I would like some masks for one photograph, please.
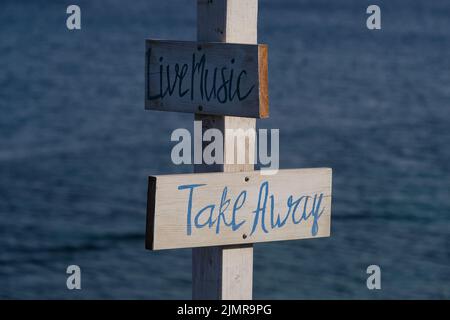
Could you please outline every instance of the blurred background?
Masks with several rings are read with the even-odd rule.
[[[254,270],[254,299],[309,299],[450,298],[450,2],[445,0],[424,1],[302,0],[259,0],[259,42],[269,44],[270,119],[257,121],[260,128],[280,128],[280,168],[333,167],[332,237],[327,238],[255,245]],[[196,5],[194,0],[135,0],[129,4],[119,0],[86,1],[51,1],[1,0],[0,13],[0,298],[42,299],[53,298],[191,299],[191,250],[144,251],[147,175],[193,171],[191,166],[174,166],[170,159],[172,129],[182,127],[192,129],[194,115],[144,111],[144,39],[196,40]],[[82,290],[67,291],[65,270],[70,263],[80,265],[82,272]],[[381,6],[382,30],[372,31],[366,28],[366,9],[371,3]],[[66,9],[71,3],[81,6],[81,31],[69,31],[66,27]],[[368,290],[366,268],[372,264],[380,265],[382,274],[382,290]]]

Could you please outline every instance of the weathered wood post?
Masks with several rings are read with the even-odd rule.
[[[253,244],[243,245],[214,247],[196,248],[192,249],[192,299],[252,299],[253,263]],[[257,28],[258,0],[197,0],[197,40],[204,42],[220,42],[257,44]],[[211,128],[215,128],[221,130],[224,136],[224,160],[230,147],[234,149],[234,137],[227,137],[224,131],[228,129],[256,129],[256,119],[239,117],[223,116],[211,116],[196,114],[194,119],[201,120],[205,130]],[[221,166],[195,165],[194,172],[200,172],[222,171],[227,172],[254,171],[253,163],[240,164],[226,164]],[[249,155],[254,152],[255,141],[247,141],[245,154]],[[251,159],[247,155],[247,160]]]
[[[145,109],[194,113],[195,119],[201,121],[202,127],[193,131],[201,131],[203,145],[194,144],[194,174],[150,176],[148,187],[146,248],[152,250],[192,248],[192,298],[197,299],[251,299],[253,276],[253,244],[259,242],[326,237],[330,235],[331,212],[331,168],[279,170],[275,175],[267,175],[253,170],[256,142],[256,118],[268,118],[268,72],[267,45],[257,44],[257,22],[258,0],[198,0],[198,42],[159,40],[146,40],[145,87]],[[219,148],[205,142],[203,132],[217,135],[214,139],[222,141]],[[191,158],[191,141],[189,137],[188,148],[188,164]],[[216,157],[218,149],[223,154],[221,159]],[[212,155],[214,149],[215,160],[210,162]],[[203,163],[205,155],[209,164]]]

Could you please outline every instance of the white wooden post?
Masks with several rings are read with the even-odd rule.
[[[253,267],[253,245],[246,245],[194,248],[192,252],[192,299],[221,299],[225,300],[234,299],[252,299]],[[197,41],[257,44],[257,26],[258,0],[197,0]],[[226,154],[230,147],[234,147],[234,142],[229,140],[224,133],[227,128],[255,129],[257,119],[249,118],[222,116],[209,116],[196,114],[194,119],[203,121],[203,130],[210,128],[220,129],[224,135],[224,159],[226,159]],[[228,172],[251,171],[255,168],[252,164],[230,164],[211,166],[202,164],[194,167],[194,172],[204,172],[219,171]],[[246,143],[246,154],[254,153],[254,143]]]

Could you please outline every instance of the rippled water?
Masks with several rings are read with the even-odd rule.
[[[446,1],[390,1],[382,3],[382,30],[375,32],[365,29],[367,1],[298,0],[266,1],[260,3],[259,42],[269,44],[270,119],[258,121],[260,128],[281,128],[281,168],[329,166],[333,168],[332,238],[255,245],[254,280],[254,298],[450,298],[450,3]],[[191,167],[176,167],[170,163],[170,132],[177,127],[192,127],[192,115],[143,111],[144,39],[149,37],[183,40],[195,40],[195,6],[193,1],[134,1],[130,6],[119,0],[78,1],[82,11],[82,31],[70,32],[65,27],[67,1],[2,1],[0,15],[0,298],[190,298],[191,250],[144,251],[144,242],[147,175],[157,173],[190,172]],[[65,270],[68,264],[78,264],[82,269],[82,291],[67,291]],[[366,266],[377,263],[382,268],[382,291],[369,291],[366,287]]]

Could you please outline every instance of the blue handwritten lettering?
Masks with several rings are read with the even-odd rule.
[[[260,221],[261,219],[261,228],[265,233],[269,233],[268,232],[265,226],[265,216],[267,203],[268,191],[269,183],[266,181],[261,184],[259,192],[258,199],[257,209],[252,212],[255,213],[255,214],[253,226],[250,235],[252,235],[255,231],[257,227],[259,219]],[[263,196],[263,201],[262,199]]]
[[[193,184],[189,185],[182,185],[178,186],[178,190],[190,189],[188,202],[187,211],[187,235],[191,235],[192,231],[191,219],[192,209],[192,204],[193,192],[194,188],[200,187],[205,185],[207,184]]]
[[[295,198],[291,195],[287,198],[285,214],[275,211],[280,209],[275,207],[276,197],[270,193],[268,180],[261,183],[258,194],[256,208],[252,211],[253,215],[250,236],[254,234],[260,228],[263,233],[269,233],[266,223],[270,226],[270,230],[279,229],[285,226],[290,217],[293,225],[297,225],[304,221],[312,220],[311,232],[312,236],[317,236],[319,229],[319,220],[325,209],[321,207],[324,194],[305,195]],[[241,218],[238,222],[237,215],[238,211],[242,209],[246,203],[247,199],[247,191],[244,190],[239,193],[233,204],[232,210],[230,205],[232,200],[228,197],[228,186],[223,187],[221,198],[219,204],[207,204],[196,212],[193,212],[193,205],[194,189],[207,185],[205,184],[178,185],[178,190],[189,190],[186,217],[186,231],[187,235],[192,235],[192,225],[196,229],[201,229],[205,227],[210,229],[215,228],[215,233],[219,235],[222,226],[229,227],[233,232],[239,229],[247,220]],[[270,218],[267,214],[270,209]]]

